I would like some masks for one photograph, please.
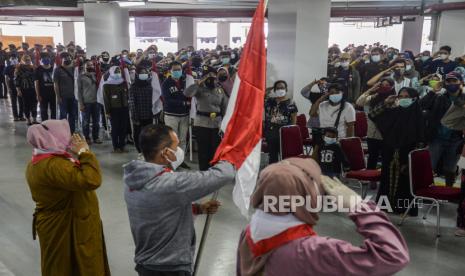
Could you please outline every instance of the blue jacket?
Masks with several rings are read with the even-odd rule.
[[[164,113],[165,115],[176,116],[180,117],[184,116],[188,116],[190,112],[190,100],[184,95],[185,83],[185,78],[181,78],[177,83],[171,76],[163,82],[162,86],[162,90]]]

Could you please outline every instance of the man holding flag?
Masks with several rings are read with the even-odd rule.
[[[260,162],[263,103],[265,91],[265,74],[266,58],[264,28],[264,4],[262,0],[259,5],[255,15],[243,55],[244,60],[239,70],[222,126],[225,136],[217,151],[213,161],[214,166],[203,172],[175,172],[184,159],[184,151],[180,146],[180,140],[173,129],[168,126],[156,125],[145,127],[140,136],[140,145],[145,161],[137,160],[124,165],[125,198],[132,232],[136,247],[135,257],[136,269],[140,275],[190,275],[193,271],[193,259],[195,248],[195,233],[193,223],[193,214],[215,213],[220,205],[215,199],[200,205],[191,203],[216,191],[236,179],[236,184],[233,197],[243,214],[247,213],[251,194],[254,189]],[[179,63],[173,63],[171,69],[175,79],[180,79],[181,67]],[[163,88],[163,96],[178,92],[180,85],[171,91],[166,83]],[[197,255],[201,255],[200,247]],[[195,268],[199,261],[197,257]],[[202,241],[206,235],[205,230]]]

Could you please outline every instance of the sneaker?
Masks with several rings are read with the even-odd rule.
[[[455,232],[455,236],[460,237],[465,237],[465,229],[463,228],[458,228]]]
[[[102,144],[103,143],[102,140],[98,139],[94,139],[93,143],[94,142],[96,144]]]
[[[137,160],[144,161],[145,159],[143,155],[144,154],[139,153],[137,159]]]
[[[192,168],[189,166],[184,162],[179,166],[184,169],[189,170]]]
[[[14,120],[12,121],[16,122],[20,121],[20,118],[14,118]]]

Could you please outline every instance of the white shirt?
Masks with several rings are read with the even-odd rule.
[[[325,101],[320,104],[319,109],[319,113],[320,127],[324,128],[329,127],[334,127],[340,107],[340,105],[332,106],[329,101]],[[338,138],[346,138],[347,128],[346,124],[349,123],[355,122],[356,118],[355,108],[350,104],[346,102],[343,110],[340,117],[339,123],[337,127],[338,133]]]

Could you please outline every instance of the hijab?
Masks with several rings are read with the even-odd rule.
[[[221,86],[224,90],[227,96],[230,97],[231,95],[234,84],[234,81],[231,79],[228,68],[222,67],[218,69],[218,73],[220,70],[224,70],[225,71],[227,76],[227,80],[223,82],[219,82]]]
[[[374,108],[379,105],[384,103],[384,102],[389,96],[397,94],[396,93],[394,87],[395,84],[393,80],[389,78],[385,78],[381,80],[381,83],[386,81],[387,82],[388,82],[391,87],[390,91],[381,91],[382,88],[380,87],[377,92],[376,97],[373,98],[370,102],[370,107],[373,108]]]
[[[387,145],[395,149],[420,143],[420,142],[424,142],[425,138],[424,134],[425,130],[425,124],[420,104],[418,100],[419,98],[418,92],[415,89],[403,87],[399,92],[407,91],[409,97],[414,99],[414,101],[410,106],[405,108],[401,107],[386,108],[381,114],[370,114],[370,118],[376,125],[382,134],[383,140]]]
[[[321,170],[315,161],[311,159],[292,158],[270,165],[261,172],[256,189],[251,198],[251,204],[255,209],[264,210],[264,196],[294,196],[311,197],[311,205],[314,209],[317,204],[317,196],[324,192],[321,182]],[[248,276],[259,275],[263,270],[268,258],[274,250],[259,256],[254,256],[249,246],[244,231],[240,240],[238,251],[239,250],[238,268],[241,276]],[[271,212],[266,213],[275,216],[285,216],[291,214],[298,220],[305,224],[312,226],[316,224],[318,220],[318,214],[309,212],[304,205],[296,208],[294,213]],[[267,225],[261,225],[261,227],[267,227]]]
[[[121,71],[121,78],[115,79],[115,70],[120,67],[118,66],[112,66],[111,68],[110,66],[109,72],[110,76],[109,77],[105,82],[105,84],[109,84],[118,85],[124,82],[126,82],[125,81],[122,74],[123,74]]]
[[[39,150],[43,152],[52,153],[64,153],[67,149],[71,140],[71,134],[69,124],[67,120],[48,120],[40,124],[34,125],[29,128],[27,134],[27,141],[35,150]]]

